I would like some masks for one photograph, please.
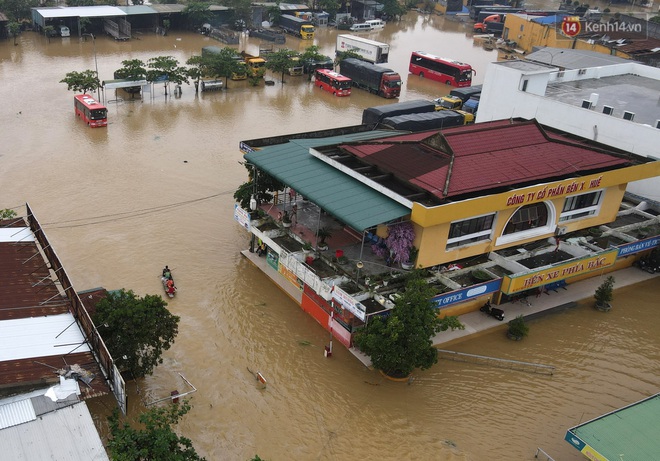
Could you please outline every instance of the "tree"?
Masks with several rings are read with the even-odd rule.
[[[393,377],[406,377],[416,368],[427,369],[437,362],[437,352],[432,343],[432,336],[448,329],[465,329],[456,316],[440,318],[430,298],[435,294],[434,290],[422,277],[420,271],[416,270],[407,275],[405,290],[396,301],[388,318],[376,317],[370,320],[366,328],[356,334],[355,343],[363,352],[370,356],[374,367]]]
[[[162,352],[170,348],[178,332],[179,317],[171,314],[166,308],[167,304],[160,296],[150,295],[140,298],[131,291],[122,290],[111,292],[97,304],[93,319],[119,369],[129,371],[136,377],[141,377],[153,373],[154,367],[162,362]]]
[[[250,209],[250,199],[254,194],[257,204],[270,202],[273,198],[272,192],[281,190],[285,187],[284,184],[265,172],[248,163],[244,163],[249,175],[249,181],[240,185],[233,196],[237,203],[246,210]],[[256,170],[256,187],[255,185],[254,170]]]
[[[116,409],[108,419],[110,431],[107,447],[110,454],[110,459],[114,461],[149,461],[153,460],[166,461],[205,461],[205,458],[199,456],[193,447],[190,439],[176,434],[172,428],[191,408],[189,402],[185,401],[181,404],[174,404],[163,407],[154,407],[141,414],[138,419],[143,428],[135,429],[126,422],[119,422],[119,413]]]
[[[164,82],[165,94],[167,97],[167,88],[169,81],[179,85],[183,83],[189,83],[187,71],[184,67],[179,66],[178,60],[171,56],[161,56],[149,59],[147,63],[148,69],[146,73],[146,79],[150,82]]]
[[[16,218],[17,214],[14,210],[10,209],[1,209],[0,212],[0,220],[11,219]]]
[[[346,50],[348,51],[341,51],[336,53],[335,63],[335,67],[339,65],[340,67],[341,65],[341,61],[348,58],[360,59],[361,61],[362,57],[356,52],[351,50]]]
[[[281,73],[281,83],[284,84],[284,74],[289,71],[289,69],[295,65],[293,58],[296,57],[300,57],[298,52],[284,48],[268,55],[268,60],[264,66],[275,73]]]
[[[20,33],[20,24],[15,21],[11,21],[13,22],[9,22],[8,26],[7,26],[9,34],[13,37],[13,42],[14,46],[18,45],[17,40],[17,38]]]
[[[241,67],[244,61],[232,47],[221,48],[218,53],[213,53],[203,56],[198,59],[190,58],[186,63],[190,65],[197,65],[202,76],[216,78],[220,77],[225,78],[225,88],[227,88],[229,78],[234,74],[244,72],[244,68]]]
[[[122,67],[114,72],[114,77],[117,79],[124,79],[138,81],[146,78],[147,70],[143,61],[139,59],[134,59],[130,60],[125,60],[121,62],[123,67]]]
[[[79,20],[80,33],[83,34],[85,33],[87,29],[91,24],[91,19],[88,17],[80,17]]]
[[[398,0],[382,0],[383,7],[382,11],[388,18],[395,18],[400,19],[400,17],[406,14],[407,10],[405,6]]]
[[[48,40],[48,43],[50,43],[50,38],[54,35],[55,31],[55,30],[54,26],[50,25],[43,27],[43,29],[44,33]]]
[[[89,69],[82,72],[73,71],[66,74],[66,77],[59,82],[62,83],[66,83],[68,87],[68,90],[85,94],[96,90],[100,88],[101,84],[95,71]]]
[[[194,28],[203,24],[210,21],[212,14],[209,8],[209,4],[204,2],[200,2],[190,1],[183,10],[182,13],[186,18],[189,27]]]
[[[31,19],[31,8],[39,6],[38,0],[2,0],[0,3],[0,11],[6,14],[10,20],[19,22],[22,19]]]

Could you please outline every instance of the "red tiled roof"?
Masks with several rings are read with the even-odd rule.
[[[392,143],[392,137],[377,144],[371,143],[343,146],[344,150],[431,193],[441,199],[507,186],[514,186],[534,181],[539,182],[582,172],[626,164],[628,160],[555,135],[547,136],[535,121],[523,122],[498,121],[444,130],[440,133],[426,133],[411,142]],[[444,192],[448,174],[452,174],[446,196]],[[452,152],[455,160],[450,169]]]

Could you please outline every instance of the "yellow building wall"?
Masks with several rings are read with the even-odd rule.
[[[415,246],[419,249],[417,267],[429,267],[483,254],[505,248],[524,244],[553,236],[555,226],[560,224],[570,232],[611,222],[615,220],[628,182],[660,175],[660,161],[645,164],[608,172],[534,186],[430,208],[414,203],[411,217],[416,233]],[[508,243],[497,245],[496,240],[501,235],[510,218],[520,207],[539,202],[551,203],[555,210],[554,223],[547,223],[550,227],[547,233]],[[451,222],[496,213],[490,240],[468,244],[446,252],[446,246]],[[604,193],[598,214],[574,221],[558,222],[566,197],[590,192],[603,189]]]
[[[594,51],[631,60],[632,56],[619,50],[614,50],[614,55],[611,48],[598,44],[592,44],[584,40],[577,38],[573,39],[569,38],[558,31],[559,25],[550,24],[550,25],[536,23],[523,16],[519,16],[512,14],[506,16],[504,27],[503,37],[507,39],[516,42],[516,48],[523,50],[526,54],[532,52],[533,47],[546,47],[586,50]]]

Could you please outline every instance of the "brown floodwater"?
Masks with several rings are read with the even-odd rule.
[[[104,36],[83,43],[76,37],[50,40],[27,31],[14,47],[11,41],[0,42],[0,192],[0,208],[31,205],[78,290],[98,287],[131,289],[141,295],[162,293],[158,276],[164,263],[172,268],[180,291],[168,307],[181,318],[179,336],[152,377],[129,384],[129,415],[134,416],[148,403],[188,389],[179,372],[198,389],[191,397],[194,406],[179,428],[209,460],[246,460],[257,454],[268,460],[531,460],[538,446],[558,460],[582,459],[562,438],[569,427],[655,393],[659,382],[660,318],[655,311],[660,290],[657,280],[617,291],[615,308],[606,315],[586,305],[531,322],[530,336],[521,342],[511,342],[499,330],[452,346],[453,350],[556,366],[553,377],[442,360],[429,370],[417,372],[411,384],[389,382],[364,366],[336,342],[332,359],[323,358],[329,334],[238,253],[249,245],[246,233],[232,220],[233,193],[246,176],[237,143],[242,140],[360,123],[362,110],[387,101],[357,89],[349,98],[336,98],[312,86],[304,77],[286,77],[286,83],[255,88],[231,80],[227,91],[195,95],[192,86],[184,86],[182,97],[166,98],[160,85],[142,101],[121,93],[104,95],[109,109],[109,127],[91,130],[74,117],[72,95],[60,81],[68,71],[95,69],[94,48],[101,79],[110,79],[122,60],[170,55],[182,62],[208,44],[218,44],[198,34],[172,32],[168,37],[145,35],[128,42],[116,42]],[[413,13],[369,37],[392,43],[390,65],[404,80],[401,100],[436,98],[449,90],[442,85],[406,75],[409,52],[420,49],[471,63],[477,69],[476,83],[481,83],[487,64],[498,56],[473,43],[469,25]],[[111,397],[88,402],[103,434],[107,432],[105,417],[114,405]],[[321,29],[315,42],[325,54],[333,54],[336,29]],[[262,390],[249,370],[263,372],[269,386]],[[257,50],[259,42],[243,37],[239,49]],[[307,44],[288,36],[286,47],[303,50]]]

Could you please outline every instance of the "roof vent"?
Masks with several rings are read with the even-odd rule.
[[[603,113],[607,115],[613,115],[614,110],[615,109],[611,106],[604,105],[603,108]]]
[[[633,121],[635,116],[635,113],[627,111],[624,111],[623,115],[623,119],[630,121]]]
[[[587,109],[592,109],[593,105],[591,101],[589,100],[582,100],[582,102],[581,107]]]

